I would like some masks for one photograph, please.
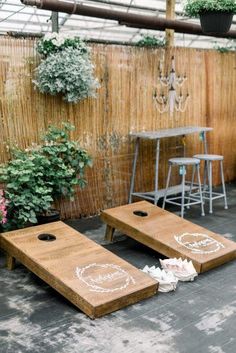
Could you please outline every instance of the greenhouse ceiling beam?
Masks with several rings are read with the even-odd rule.
[[[161,8],[157,8],[141,6],[139,5],[129,5],[129,8],[132,9],[139,11],[143,11],[152,13],[153,15],[153,12],[159,13],[163,15],[167,14],[166,13],[166,10]],[[110,4],[118,7],[127,8],[129,4],[125,3],[121,3],[113,1],[101,0],[87,0],[87,2],[95,3],[98,4],[100,3],[106,5]],[[186,15],[184,13],[184,11],[176,10],[175,8],[175,15],[182,17],[180,18],[186,17]],[[235,22],[233,19],[232,24],[236,24],[236,20]],[[166,3],[166,0],[161,1],[164,3]]]
[[[148,29],[157,30],[174,29],[178,33],[184,33],[198,35],[206,35],[206,34],[202,32],[200,25],[173,20],[169,20],[155,16],[140,15],[136,14],[113,10],[109,10],[92,6],[83,5],[74,1],[72,2],[53,0],[20,0],[25,5],[35,6],[40,9],[41,9],[85,16],[90,17],[94,17],[108,19],[117,21],[121,24],[131,27]],[[231,30],[227,34],[221,35],[210,35],[208,33],[207,36],[219,37],[236,38],[236,31]]]
[[[152,12],[160,13],[162,16],[165,15],[166,11],[165,9],[157,8],[146,7],[144,8],[143,6],[143,10],[148,11],[152,14],[154,13]],[[93,0],[87,0],[86,3],[89,2],[98,4],[100,3],[105,5],[106,4],[112,4],[112,2],[109,2],[105,0],[103,1],[97,0],[99,1]],[[8,8],[9,7],[11,6],[18,7],[22,8],[22,5],[19,3],[13,2],[11,3],[7,3]],[[185,12],[176,10],[175,13],[177,15],[181,17],[181,21],[182,20],[187,18],[184,18],[184,13]],[[127,4],[123,3],[117,3],[116,5],[120,7],[127,8]],[[8,9],[2,8],[1,7],[1,12],[13,13],[12,12],[12,11]],[[46,14],[41,14],[40,12],[40,17],[48,17],[48,15]],[[137,8],[142,9],[142,5],[141,8],[139,5],[135,5],[134,11]],[[21,11],[21,14],[30,14],[27,12]],[[236,24],[236,21],[234,20],[233,19],[232,24]],[[129,8],[133,9],[134,6],[133,5]],[[73,17],[69,18],[72,19],[73,19]]]

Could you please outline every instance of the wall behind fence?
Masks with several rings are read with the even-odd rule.
[[[67,218],[97,214],[101,209],[127,203],[134,149],[134,141],[129,137],[130,132],[185,126],[210,126],[215,129],[208,134],[209,148],[210,153],[217,153],[225,155],[225,177],[228,182],[236,178],[236,55],[232,53],[222,54],[217,52],[184,48],[162,49],[146,49],[123,46],[107,45],[91,45],[92,57],[101,86],[99,90],[97,99],[88,99],[76,105],[63,102],[60,98],[42,95],[33,89],[32,80],[35,67],[38,61],[35,51],[35,40],[17,39],[2,37],[0,43],[0,138],[1,162],[8,160],[6,145],[11,140],[24,148],[33,142],[38,142],[40,134],[50,123],[59,124],[63,121],[69,121],[76,126],[76,131],[72,134],[72,138],[79,138],[83,146],[87,148],[94,158],[94,167],[87,172],[88,187],[82,191],[77,190],[74,202],[63,201],[60,204],[63,216]],[[189,93],[190,97],[186,111],[182,113],[174,113],[172,118],[169,113],[160,114],[154,105],[153,94],[156,87],[160,93],[158,79],[160,61],[166,71],[170,71],[171,55],[174,55],[177,74],[187,75],[187,80],[183,86],[183,93]],[[155,153],[153,142],[143,141],[136,182],[136,190],[152,190],[154,186],[153,178]],[[164,139],[161,144],[160,179],[160,187],[165,183],[167,171],[167,159],[172,156],[181,154],[182,138]],[[202,145],[198,135],[191,135],[186,138],[187,155],[202,151]],[[214,168],[214,184],[220,183],[218,168]]]

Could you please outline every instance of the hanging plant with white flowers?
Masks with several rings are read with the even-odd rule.
[[[44,93],[54,95],[61,94],[66,101],[69,102],[78,103],[79,101],[88,97],[96,97],[96,90],[99,86],[97,79],[94,76],[94,67],[91,61],[89,48],[86,45],[77,35],[52,33],[44,36],[37,44],[37,51],[42,57],[42,61],[36,69],[36,73],[34,83],[41,93]]]

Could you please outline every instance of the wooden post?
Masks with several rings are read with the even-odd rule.
[[[15,266],[15,258],[8,254],[6,254],[6,266],[8,270],[14,270]]]
[[[113,237],[115,229],[116,228],[114,228],[109,225],[106,226],[105,240],[111,242],[113,241]]]
[[[169,19],[174,20],[175,18],[175,0],[166,0],[166,19]],[[166,43],[167,47],[173,47],[174,45],[174,30],[170,29],[166,29],[165,31],[166,35]]]
[[[57,32],[58,34],[59,30],[59,24],[58,20],[59,18],[59,14],[60,13],[56,12],[53,11],[51,15],[52,27],[52,32]]]

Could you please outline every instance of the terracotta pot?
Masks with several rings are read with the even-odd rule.
[[[227,33],[230,29],[233,17],[233,14],[228,12],[210,12],[199,13],[201,26],[204,33],[213,34],[220,34]]]

